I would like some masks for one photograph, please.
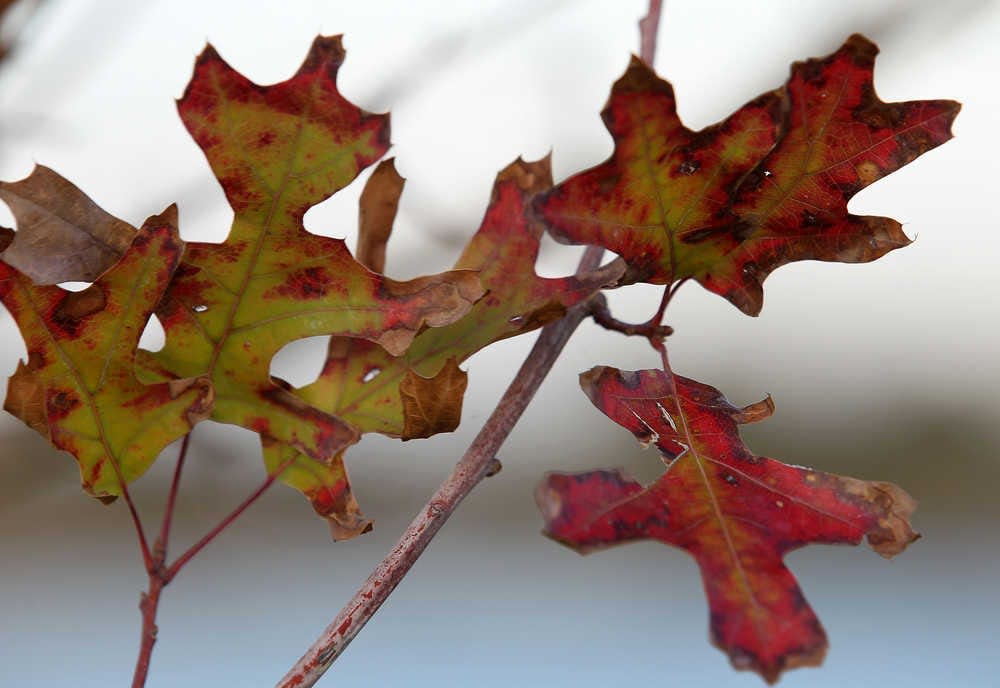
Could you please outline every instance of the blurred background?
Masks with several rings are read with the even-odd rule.
[[[794,671],[781,680],[785,686],[994,686],[1000,537],[1000,367],[997,119],[1000,6],[984,0],[819,0],[759,3],[665,1],[656,68],[676,86],[680,115],[692,129],[710,125],[759,93],[783,83],[790,61],[832,53],[852,31],[864,33],[881,45],[875,84],[884,101],[947,97],[964,102],[954,140],[856,196],[850,210],[899,218],[915,244],[868,266],[802,263],[782,268],[768,280],[763,315],[753,320],[694,284],[683,288],[669,310],[675,370],[721,388],[738,405],[772,394],[778,409],[772,420],[743,431],[750,448],[785,461],[902,485],[921,502],[915,524],[926,537],[890,563],[864,548],[811,547],[790,555],[789,562],[832,639],[825,668]],[[184,238],[222,241],[232,215],[206,164],[174,112],[196,56],[208,39],[232,65],[260,84],[283,80],[296,69],[315,34],[344,33],[348,56],[339,82],[346,97],[371,111],[391,110],[396,166],[408,180],[389,253],[388,274],[406,277],[448,269],[482,217],[495,172],[519,155],[537,159],[552,150],[557,179],[606,159],[613,146],[597,114],[638,43],[636,25],[645,1],[484,0],[227,2],[38,0],[14,5],[0,32],[7,53],[0,65],[0,179],[20,180],[38,161],[69,177],[108,211],[134,224],[178,201]],[[650,481],[660,470],[659,460],[593,409],[577,387],[576,374],[600,363],[635,369],[657,364],[648,346],[584,324],[500,455],[505,470],[475,490],[393,596],[320,685],[591,686],[625,685],[760,686],[757,676],[735,673],[707,640],[707,613],[697,569],[685,553],[649,541],[582,557],[542,537],[531,491],[545,471],[621,466]],[[269,686],[282,676],[378,562],[463,451],[508,382],[535,335],[495,345],[472,359],[463,427],[455,434],[405,444],[370,436],[348,454],[356,494],[377,529],[355,541],[332,544],[325,525],[295,491],[278,485],[189,567],[164,594],[150,686]],[[0,686],[126,686],[132,673],[139,628],[138,595],[146,582],[123,503],[107,507],[82,495],[74,462],[7,415],[0,422]],[[248,493],[264,476],[254,435],[207,423],[197,429],[180,499],[174,551],[193,541]],[[305,216],[310,230],[353,240],[362,179]],[[273,370],[300,385],[319,372],[325,342],[306,339],[279,353]],[[176,449],[171,447],[133,491],[150,524],[158,520]],[[659,293],[637,285],[610,296],[620,319],[640,321],[654,311]],[[0,376],[10,375],[25,350],[6,312],[0,313]],[[580,251],[546,242],[537,269],[543,276],[571,274]]]

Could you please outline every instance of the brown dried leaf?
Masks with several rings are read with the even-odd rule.
[[[131,244],[136,232],[134,227],[104,211],[77,187],[51,169],[37,164],[30,176],[18,182],[0,182],[0,198],[8,204],[17,222],[18,231],[14,235],[13,240],[3,253],[2,259],[41,286],[70,281],[92,282],[115,263]]]

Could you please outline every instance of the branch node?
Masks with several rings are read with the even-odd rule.
[[[606,329],[618,332],[627,336],[642,336],[650,340],[651,344],[662,341],[673,334],[674,330],[671,326],[659,324],[659,313],[652,319],[643,323],[628,323],[618,320],[610,312],[606,298],[602,292],[590,301],[590,314],[595,323]]]

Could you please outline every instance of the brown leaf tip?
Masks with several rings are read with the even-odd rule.
[[[733,416],[737,423],[744,424],[756,423],[767,419],[771,417],[775,410],[775,404],[769,394],[765,399],[745,407]]]
[[[495,182],[496,187],[505,182],[513,182],[524,192],[529,195],[552,188],[553,182],[551,167],[551,152],[544,157],[536,161],[527,161],[519,157],[498,173]]]
[[[859,33],[855,33],[848,38],[841,49],[844,53],[852,56],[858,65],[873,65],[876,57],[879,52],[878,46],[872,41],[865,36]]]
[[[563,505],[561,493],[551,485],[551,475],[560,475],[550,473],[542,482],[537,485],[534,494],[535,503],[541,513],[545,523],[544,534],[549,537],[553,537],[549,526],[562,515]]]
[[[867,498],[882,511],[876,525],[867,532],[867,540],[870,547],[883,557],[890,558],[902,552],[912,543],[920,538],[920,534],[913,530],[910,521],[917,505],[916,501],[906,492],[895,484],[884,482],[867,483]]]
[[[331,80],[336,80],[337,73],[345,58],[346,52],[343,46],[342,34],[330,36],[318,35],[314,40],[304,61],[295,75],[301,75],[319,71],[321,69],[325,70]]]
[[[211,63],[219,63],[228,66],[227,64],[216,49],[211,43],[206,43],[205,47],[197,57],[195,61],[195,68],[196,70]]]
[[[801,668],[821,666],[825,659],[828,647],[824,632],[822,643],[816,646],[799,648],[779,657],[773,658],[770,662],[764,663],[757,657],[739,648],[731,648],[726,651],[733,668],[740,671],[752,671],[760,676],[769,686],[777,683],[785,671]],[[726,649],[715,643],[721,649]]]
[[[614,84],[612,90],[612,98],[617,94],[634,92],[642,94],[646,94],[651,92],[661,94],[673,99],[674,93],[672,85],[667,81],[659,77],[653,69],[640,58],[633,54],[628,67],[625,72]]]

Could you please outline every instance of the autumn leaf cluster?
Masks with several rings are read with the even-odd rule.
[[[339,37],[317,38],[300,69],[288,81],[261,87],[231,68],[210,46],[201,54],[177,111],[204,154],[233,211],[232,226],[224,243],[183,242],[173,206],[137,228],[105,212],[73,184],[41,165],[23,181],[0,184],[0,196],[13,210],[18,231],[0,229],[0,296],[19,326],[28,354],[9,381],[5,408],[77,461],[85,491],[110,502],[147,470],[164,448],[207,419],[257,432],[267,472],[302,492],[340,540],[371,528],[351,492],[343,455],[366,432],[412,440],[455,429],[459,425],[466,380],[462,362],[491,343],[534,330],[592,302],[601,291],[644,281],[670,290],[691,279],[753,316],[763,307],[763,280],[777,267],[798,260],[869,262],[909,242],[896,220],[848,214],[847,202],[860,190],[947,140],[959,105],[949,101],[881,102],[872,87],[875,45],[857,35],[829,57],[794,64],[786,84],[751,101],[719,124],[694,132],[680,123],[671,86],[637,58],[613,87],[603,117],[616,146],[608,161],[553,185],[548,160],[515,162],[499,173],[482,223],[450,271],[400,282],[384,275],[387,247],[404,182],[388,159],[369,175],[360,200],[358,248],[305,230],[303,216],[384,157],[390,146],[389,116],[364,111],[341,96],[335,81],[345,55]],[[716,389],[673,373],[662,340],[653,342],[663,353],[663,369],[631,372],[599,367],[581,376],[581,384],[598,409],[660,453],[665,473],[647,487],[617,469],[547,476],[536,493],[548,535],[580,551],[648,537],[686,549],[700,566],[711,611],[712,637],[737,667],[753,669],[772,682],[785,669],[821,661],[826,635],[781,558],[808,543],[857,543],[864,537],[885,557],[899,553],[916,537],[908,522],[915,503],[899,487],[796,468],[752,454],[739,440],[738,424],[764,419],[774,409],[770,400],[742,409],[730,405]],[[534,273],[540,238],[546,231],[562,242],[605,247],[619,256],[596,270],[552,280]],[[326,363],[316,380],[300,389],[270,375],[271,360],[288,342],[319,335],[330,336]],[[165,346],[155,353],[138,348],[139,337],[154,314],[165,329]],[[64,282],[88,282],[81,292],[62,288]]]

